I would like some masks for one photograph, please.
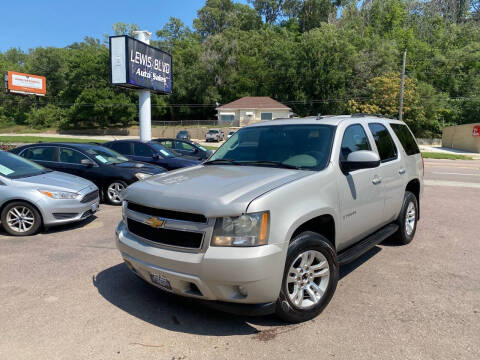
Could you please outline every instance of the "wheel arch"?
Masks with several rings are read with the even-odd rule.
[[[44,221],[44,215],[42,211],[36,204],[31,201],[21,198],[12,198],[14,199],[9,199],[0,205],[0,215],[2,214],[6,206],[7,206],[11,203],[16,202],[23,202],[27,203],[36,209],[40,215],[41,219],[41,226],[45,226]]]
[[[334,249],[336,249],[336,230],[335,225],[336,225],[334,216],[328,213],[318,215],[304,221],[300,224],[293,230],[290,238],[290,242],[298,235],[303,232],[307,231],[311,231],[319,234],[323,236],[330,242]]]

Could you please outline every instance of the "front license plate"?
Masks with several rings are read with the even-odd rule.
[[[169,281],[164,275],[160,274],[156,274],[150,273],[150,275],[152,282],[167,290],[172,290],[171,285]]]
[[[94,213],[98,210],[99,206],[99,205],[98,203],[94,203],[91,207],[92,214],[93,213]]]

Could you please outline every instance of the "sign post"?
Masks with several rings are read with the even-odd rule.
[[[151,140],[151,105],[150,92],[161,94],[170,94],[172,91],[172,59],[171,55],[161,50],[149,45],[151,33],[147,31],[135,31],[136,39],[126,36],[113,36],[109,38],[110,47],[111,82],[113,85],[137,90],[139,97],[139,107],[140,139],[145,142]]]
[[[139,115],[140,137],[141,142],[147,142],[151,140],[151,98],[150,91],[142,89],[143,90],[138,90],[139,102]],[[136,39],[146,44],[150,44],[151,33],[147,31],[135,31]]]

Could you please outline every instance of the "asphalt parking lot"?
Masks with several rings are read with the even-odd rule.
[[[407,246],[396,246],[388,241],[376,247],[355,262],[341,269],[341,279],[331,303],[321,315],[312,321],[297,325],[288,325],[271,316],[256,318],[234,316],[211,310],[152,289],[128,271],[114,245],[114,229],[121,217],[120,208],[103,205],[97,217],[80,224],[53,229],[32,237],[16,238],[0,233],[0,359],[230,359],[234,358],[317,359],[480,359],[480,161],[454,161],[426,160],[426,185],[422,205],[421,219],[414,242]]]

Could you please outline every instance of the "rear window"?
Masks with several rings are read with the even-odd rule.
[[[412,134],[406,125],[401,124],[397,124],[391,123],[390,125],[403,147],[407,155],[412,155],[420,153],[419,148]]]

